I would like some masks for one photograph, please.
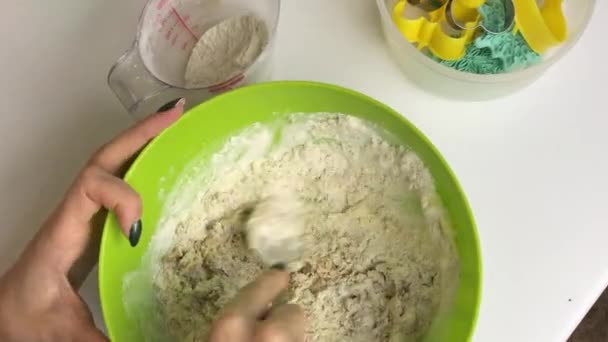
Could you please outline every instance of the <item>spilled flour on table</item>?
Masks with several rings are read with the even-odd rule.
[[[293,265],[289,289],[282,300],[300,304],[307,314],[306,341],[413,341],[420,338],[443,307],[448,306],[457,284],[458,264],[450,226],[435,190],[432,176],[414,152],[398,143],[386,133],[359,119],[341,114],[319,113],[313,115],[293,114],[284,122],[268,125],[255,125],[229,140],[198,179],[183,183],[174,193],[185,192],[187,200],[170,205],[153,240],[148,276],[152,279],[148,290],[155,300],[149,308],[153,313],[157,329],[169,334],[168,339],[180,341],[205,341],[212,321],[239,289],[259,276],[265,267],[258,255],[247,247],[241,224],[233,215],[245,205],[266,197],[288,192],[295,194],[304,207],[303,230],[304,257]],[[161,340],[158,330],[147,340]],[[150,317],[140,317],[141,322],[150,322]]]

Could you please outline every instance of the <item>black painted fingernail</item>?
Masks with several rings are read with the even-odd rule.
[[[142,230],[142,223],[141,219],[139,219],[132,225],[130,230],[129,233],[129,241],[132,247],[135,247],[138,243],[140,239]]]
[[[277,263],[273,265],[272,264],[271,269],[275,270],[284,271],[286,270],[286,264],[284,263]]]
[[[157,111],[158,112],[162,112],[170,110],[174,108],[182,98],[181,97],[167,103],[159,108]]]

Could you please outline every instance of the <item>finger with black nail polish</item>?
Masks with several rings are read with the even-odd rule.
[[[181,97],[171,101],[160,107],[157,111],[158,112],[162,112],[170,110],[174,108],[182,98]]]
[[[129,241],[131,246],[134,247],[137,245],[140,239],[143,227],[142,228],[142,223],[141,218],[134,223],[132,225],[129,232]]]

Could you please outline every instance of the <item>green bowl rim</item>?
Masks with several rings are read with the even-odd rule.
[[[430,149],[436,156],[454,182],[455,187],[463,201],[466,213],[472,224],[474,243],[478,255],[476,267],[479,275],[479,284],[475,299],[475,308],[468,339],[470,341],[476,329],[479,316],[483,283],[482,257],[478,229],[467,198],[457,177],[443,156],[431,141],[417,127],[398,112],[387,105],[371,97],[360,92],[336,85],[312,81],[272,81],[259,83],[238,88],[217,96],[199,104],[189,110],[175,123],[161,133],[145,146],[129,168],[123,179],[128,183],[132,171],[144,156],[159,142],[160,138],[169,131],[187,123],[193,111],[197,111],[217,101],[222,101],[226,98],[237,96],[242,93],[256,90],[260,88],[273,88],[277,86],[304,86],[329,89],[362,98],[382,108],[408,126]],[[98,283],[101,309],[106,331],[111,339],[112,330],[107,320],[108,313],[103,304],[106,297],[103,284],[106,277],[104,270],[106,267],[104,263],[108,232],[112,223],[108,214],[104,222],[100,247],[98,273]]]

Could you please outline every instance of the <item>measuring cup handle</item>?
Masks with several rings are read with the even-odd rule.
[[[112,67],[109,72],[107,81],[110,88],[125,108],[133,115],[145,100],[156,95],[170,87],[168,85],[160,81],[148,71],[142,60],[137,43],[134,43],[132,47],[120,57]]]

